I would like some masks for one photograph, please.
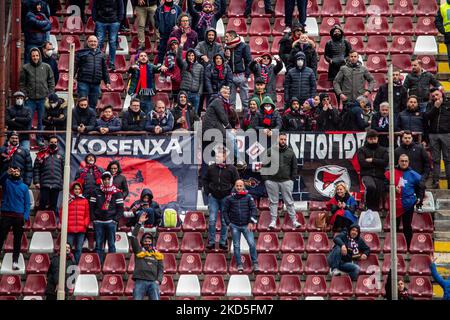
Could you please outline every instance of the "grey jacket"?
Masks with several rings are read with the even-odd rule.
[[[26,96],[30,99],[42,99],[46,98],[49,94],[54,92],[55,88],[54,76],[51,68],[48,64],[44,63],[40,60],[37,64],[31,62],[24,65],[23,66],[20,72],[20,91],[24,92]]]
[[[195,49],[195,52],[199,62],[206,68],[207,65],[214,63],[212,60],[215,55],[218,54],[223,54],[223,50],[222,46],[218,43],[216,42],[217,34],[216,30],[214,28],[210,27],[205,32],[205,40],[198,43]],[[215,32],[216,36],[214,40],[214,42],[210,43],[207,41],[207,33],[209,32],[211,31]],[[205,55],[206,55],[210,62],[206,63],[200,58]]]
[[[206,110],[206,113],[203,120],[203,125],[202,127],[204,132],[209,129],[219,129],[222,133],[222,137],[225,138],[226,134],[224,129],[230,129],[232,128],[225,110],[223,104],[223,103],[221,98],[219,94],[208,106]]]
[[[181,70],[182,79],[180,89],[185,91],[189,93],[189,92],[200,93],[202,92],[204,75],[204,69],[202,65],[195,61],[190,71],[188,69],[188,64],[187,60],[182,60],[182,51],[183,51],[181,47],[179,47],[177,53],[177,59],[176,57],[177,64]],[[189,52],[195,52],[194,48],[187,50],[186,58]]]
[[[348,61],[347,64],[341,67],[341,68],[333,82],[333,86],[336,94],[338,96],[341,94],[347,95],[348,101],[356,101],[357,97],[364,94],[366,90],[365,86],[366,80],[368,83],[368,91],[372,92],[376,83],[373,77],[370,73],[366,67],[364,67],[359,61],[356,65],[356,67],[352,67]]]

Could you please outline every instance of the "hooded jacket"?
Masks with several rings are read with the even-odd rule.
[[[354,101],[360,96],[366,92],[365,85],[367,80],[368,84],[368,88],[367,91],[372,92],[374,89],[376,83],[373,77],[366,67],[363,66],[359,60],[354,67],[349,61],[346,65],[341,67],[333,82],[333,86],[337,96],[344,93],[347,97],[349,102]]]
[[[134,112],[129,108],[122,116],[122,125],[121,130],[126,131],[145,131],[145,125],[147,121],[147,115],[141,110],[137,111],[139,112]]]
[[[11,166],[18,166],[21,170],[21,174],[24,183],[28,186],[31,184],[33,176],[33,170],[32,161],[29,150],[24,148],[19,145],[17,149],[10,159],[6,160],[5,154],[7,153],[7,146],[5,145],[0,147],[0,172],[7,172],[7,169]]]
[[[119,118],[113,115],[112,117],[107,120],[102,117],[98,118],[96,121],[96,125],[95,130],[98,131],[102,128],[107,128],[109,129],[109,133],[114,132],[120,131],[121,129],[121,123]]]
[[[220,44],[216,42],[217,36],[217,31],[212,27],[206,29],[204,33],[204,40],[198,43],[195,49],[196,55],[199,62],[206,68],[206,66],[214,63],[213,58],[218,54],[222,54],[223,58],[223,49]],[[207,35],[210,31],[215,33],[214,42],[209,42],[207,39]],[[209,60],[209,62],[205,62],[200,58],[205,55]],[[199,36],[200,39],[200,33]]]
[[[246,191],[242,194],[238,194],[234,189],[233,193],[227,197],[226,197],[223,209],[223,213],[226,224],[228,225],[232,224],[238,226],[246,226],[250,223],[257,224],[257,208],[254,201],[253,197]]]
[[[250,47],[245,42],[241,40],[241,42],[235,47],[231,48],[231,55],[228,61],[228,65],[229,64],[234,75],[235,74],[244,73],[246,78],[249,78],[251,72],[249,66],[252,60],[250,51]]]
[[[11,179],[6,171],[3,171],[0,177],[0,184],[2,187],[3,193],[1,203],[1,212],[4,213],[8,212],[22,216],[25,221],[28,221],[30,213],[30,199],[28,187],[27,185],[23,183],[22,179],[15,180]]]
[[[408,96],[415,95],[419,98],[419,103],[428,102],[430,94],[430,85],[433,87],[440,87],[441,83],[437,80],[433,74],[423,69],[420,74],[410,73],[407,75],[402,85],[408,90]]]
[[[255,128],[256,130],[269,129],[276,129],[280,130],[282,127],[282,120],[280,115],[276,107],[271,98],[268,96],[264,98],[260,107],[260,111],[257,115],[257,120],[258,118],[257,124]],[[264,106],[268,104],[272,106],[271,113],[270,115],[265,111]],[[268,120],[271,124],[266,124]]]
[[[44,6],[41,6],[41,12],[38,12],[36,8],[41,1],[39,0],[31,0],[29,10],[25,17],[24,29],[25,43],[30,44],[36,45],[36,47],[41,47],[46,40],[46,33],[51,30],[51,23],[48,17],[44,13]]]
[[[113,178],[113,183],[118,189],[122,191],[124,201],[128,197],[129,191],[128,185],[126,177],[122,174],[122,169],[119,161],[115,160],[109,163],[107,167],[107,171],[111,172],[110,168],[113,164],[117,165],[118,169],[117,173]]]
[[[306,99],[316,96],[316,78],[313,70],[308,67],[304,64],[302,68],[296,67],[289,70],[286,75],[284,86],[284,101],[291,101],[292,98],[297,97],[302,104]],[[302,52],[298,52],[295,60],[303,59],[305,62],[305,54]]]
[[[425,115],[428,133],[434,134],[439,133],[450,133],[450,101],[444,96],[443,98],[444,100],[440,108],[436,108],[433,103],[429,103],[427,107]]]
[[[384,180],[384,175],[385,169],[388,165],[389,157],[387,149],[378,144],[375,148],[370,147],[366,141],[365,145],[358,149],[357,152],[358,161],[360,166],[360,177],[371,176],[380,179]],[[370,163],[365,160],[372,157],[373,161]]]
[[[283,67],[283,63],[281,61],[277,61],[275,66],[272,65],[272,56],[267,53],[260,56],[269,55],[271,59],[267,68],[267,75],[268,81],[266,84],[266,92],[270,95],[273,100],[276,100],[276,76],[279,74]],[[261,77],[262,69],[262,65],[254,60],[249,65],[250,70],[254,73],[255,79]],[[256,92],[256,86],[255,89]]]
[[[226,63],[222,52],[214,55],[212,59],[210,64],[208,64],[205,70],[205,91],[210,95],[218,93],[220,89],[223,85],[230,86],[233,80],[233,75],[230,66]],[[215,59],[218,55],[222,58],[223,66],[223,71],[222,71],[224,80],[219,78],[219,71],[216,67]]]
[[[441,286],[444,292],[443,299],[444,300],[450,300],[450,277],[447,278],[447,280],[443,280],[445,279],[438,273],[437,268],[435,263],[431,263],[430,267],[432,276],[435,281]]]
[[[182,79],[180,89],[187,92],[200,93],[202,92],[204,75],[204,69],[202,65],[194,60],[193,64],[190,69],[187,61],[187,57],[191,51],[195,54],[195,50],[191,49],[187,50],[186,56],[186,60],[182,60],[182,54],[183,48],[179,47],[177,52],[177,56],[176,61],[181,70]]]
[[[61,190],[63,189],[64,167],[64,156],[57,152],[51,154],[41,162],[36,159],[34,163],[33,176],[33,180],[34,184],[40,184],[41,188],[43,187],[52,189]]]
[[[14,131],[31,130],[32,120],[31,110],[25,106],[25,102],[20,106],[15,104],[6,109],[5,123],[9,131]],[[20,141],[25,140],[29,140],[29,134],[19,134]]]
[[[192,18],[192,25],[194,29],[199,35],[199,41],[204,41],[202,40],[207,39],[205,30],[208,30],[205,24],[201,26],[198,25],[199,19],[202,12],[197,11],[193,4],[193,0],[187,0],[188,13]],[[215,0],[214,5],[216,11],[213,15],[211,19],[211,24],[210,28],[214,29],[217,27],[217,23],[222,17],[226,13],[227,5],[226,0]]]
[[[84,179],[82,183],[84,194],[88,199],[101,182],[100,177],[97,180],[94,175],[94,171],[93,169],[89,169],[88,173]],[[77,173],[74,180],[76,180],[80,179],[80,176],[84,168],[80,168]],[[95,164],[95,165],[100,173],[100,176],[104,171],[104,169],[100,167]],[[87,163],[86,159],[89,155],[93,156],[95,160],[94,163],[96,162],[96,156],[92,154],[89,154],[84,158],[84,162]]]
[[[96,124],[96,114],[94,110],[92,108],[88,107],[85,109],[80,108],[77,104],[73,109],[72,114],[72,130],[76,132],[77,132],[79,124],[83,124],[86,128],[85,133],[89,133],[91,131],[95,130]]]
[[[324,54],[326,60],[329,64],[328,77],[329,81],[333,81],[342,66],[345,65],[345,60],[349,55],[349,54],[352,49],[351,44],[346,40],[344,38],[345,35],[341,26],[335,25],[330,31],[330,35],[332,38],[326,44]],[[336,29],[340,29],[342,36],[341,40],[333,40],[333,34]]]
[[[70,187],[70,195],[73,197],[69,203],[68,210],[68,233],[86,233],[88,227],[90,222],[90,218],[89,203],[87,199],[81,193],[79,196],[75,196],[73,192],[75,185],[79,185],[82,189],[81,183],[73,182]],[[83,190],[80,191],[83,192]]]
[[[207,195],[211,194],[214,198],[218,199],[222,199],[230,195],[235,183],[239,179],[239,175],[237,169],[232,165],[226,164],[224,168],[216,164],[212,164],[207,167],[205,175],[203,177],[203,184],[204,191]]]
[[[270,162],[263,166],[261,173],[261,177],[263,181],[268,180],[278,182],[285,182],[290,180],[294,180],[298,174],[297,170],[298,166],[297,163],[297,159],[294,152],[291,147],[287,145],[281,149],[279,145],[275,145],[267,151],[267,157],[269,158]],[[279,154],[278,163],[273,163],[278,169],[277,174],[267,175],[266,168],[270,168],[272,161],[275,161],[277,159],[271,159],[272,155],[277,153]]]
[[[165,133],[173,130],[174,124],[174,118],[170,110],[166,109],[162,118],[158,118],[157,114],[155,110],[150,111],[149,115],[148,113],[147,121],[145,129],[150,132],[154,133],[155,131],[155,127],[159,125],[162,129],[162,133]]]
[[[168,12],[164,12],[164,2],[155,10],[155,21],[156,27],[159,31],[162,38],[168,38],[174,27],[176,26],[178,18],[183,12],[181,8],[177,5],[173,4],[172,9]]]
[[[286,67],[288,71],[291,68],[295,68],[296,66],[296,61],[295,57],[298,52],[303,52],[305,55],[305,62],[306,66],[310,68],[314,71],[315,75],[317,75],[318,59],[317,53],[315,49],[311,44],[307,43],[306,44],[302,43],[297,43],[292,49],[289,59],[289,63]]]
[[[51,67],[47,64],[42,62],[41,52],[38,48],[34,48],[30,50],[30,57],[32,52],[39,52],[40,61],[35,65],[30,59],[29,63],[23,65],[20,74],[20,90],[30,99],[42,99],[46,98],[49,94],[54,92],[55,88],[54,76]]]
[[[423,113],[418,110],[411,111],[408,109],[406,109],[398,114],[397,123],[397,130],[401,131],[408,130],[412,132],[420,132],[425,133],[425,117]]]
[[[103,52],[98,48],[94,50],[90,48],[86,47],[77,51],[75,57],[75,64],[74,73],[78,82],[88,83],[95,85],[99,85],[103,79],[105,84],[109,84],[110,80],[109,75],[106,64],[106,58]]]
[[[182,124],[177,121],[182,117],[183,113],[183,108],[180,103],[180,96],[181,94],[185,94],[187,98],[187,93],[181,90],[177,97],[177,102],[176,106],[172,109],[172,114],[174,119],[174,123],[173,130],[176,130],[182,128]],[[200,120],[198,116],[192,106],[188,101],[187,103],[186,118],[187,123],[188,125],[188,130],[193,132],[194,128],[194,122]]]
[[[398,158],[399,160],[400,155],[404,154],[408,155],[409,160],[409,164],[411,168],[422,176],[422,181],[425,182],[430,174],[430,158],[428,154],[421,144],[416,143],[412,142],[409,146],[402,143],[400,146],[395,149],[395,163],[398,163]]]
[[[342,262],[344,263],[348,262],[352,262],[355,256],[358,257],[362,254],[369,256],[370,252],[370,249],[364,241],[360,236],[360,229],[359,225],[355,223],[350,226],[348,231],[345,230],[335,237],[333,240],[336,246],[342,247],[344,244],[347,248],[347,255],[341,257]],[[358,236],[354,239],[356,247],[354,247],[352,251],[351,245],[350,234],[350,230],[356,227],[358,230]]]
[[[136,224],[139,218],[142,213],[147,213],[147,219],[144,223],[144,225],[148,225],[159,226],[161,222],[162,216],[162,211],[159,205],[156,201],[153,201],[153,194],[151,190],[146,188],[141,191],[140,199],[135,201],[131,206],[130,209],[135,215],[130,221],[132,225]],[[149,202],[146,202],[142,199],[146,196],[150,197],[149,198]]]
[[[94,0],[92,7],[92,17],[94,22],[109,23],[113,23],[122,22],[126,8],[124,8],[123,0]]]
[[[172,42],[176,41],[179,46],[179,42],[177,38],[173,37],[170,37],[167,43],[167,49],[166,54],[164,60],[164,65],[168,68],[170,67],[169,60],[169,58],[174,60],[173,61],[173,65],[170,69],[163,73],[166,77],[170,77],[172,85],[172,90],[179,90],[182,78],[181,77],[181,70],[176,61],[177,50],[173,51],[171,51],[170,47]]]
[[[42,120],[46,130],[66,130],[67,103],[65,100],[61,98],[58,99],[57,106],[54,108],[52,108],[48,99],[48,97],[45,102],[45,109],[44,116]]]

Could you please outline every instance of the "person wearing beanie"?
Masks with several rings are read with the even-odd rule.
[[[195,31],[197,32],[199,41],[203,41],[206,40],[206,30],[211,28],[216,29],[218,20],[220,20],[224,16],[226,12],[227,6],[226,0],[219,0],[213,1],[207,0],[203,1],[202,5],[200,10],[197,10],[195,5],[193,3],[194,0],[187,0],[188,13],[192,18],[192,25]]]
[[[18,91],[13,94],[13,104],[6,109],[5,122],[7,132],[29,130],[31,129],[32,119],[31,112],[29,108],[25,107],[25,103],[26,97],[24,93],[20,91]],[[19,134],[20,141],[20,145],[24,148],[28,150],[30,149],[29,134]]]
[[[0,172],[6,172],[9,167],[16,167],[20,169],[21,174],[24,183],[28,186],[30,186],[32,181],[33,175],[32,158],[31,160],[30,150],[20,146],[20,141],[18,132],[13,131],[8,133],[7,138],[7,143],[0,147]]]
[[[330,33],[331,39],[326,43],[325,47],[324,56],[325,60],[329,63],[328,76],[328,81],[334,81],[334,79],[340,70],[341,66],[345,65],[345,61],[348,57],[352,49],[351,43],[344,38],[344,33],[343,29],[340,25],[336,25],[331,28]]]
[[[283,68],[283,64],[278,56],[272,57],[270,53],[266,52],[259,57],[255,58],[249,65],[250,70],[254,73],[255,78],[262,78],[266,86],[266,92],[272,99],[276,101],[276,78],[279,73]],[[272,64],[272,59],[276,60],[276,64],[274,67]],[[255,89],[256,92],[256,86]]]
[[[264,98],[260,107],[260,112],[258,115],[258,122],[255,128],[257,130],[263,130],[267,136],[272,136],[272,130],[281,130],[282,126],[282,120],[280,115],[274,103],[271,98],[268,96]]]
[[[249,102],[249,106],[248,110],[244,115],[242,119],[241,128],[245,131],[249,130],[250,129],[256,129],[260,116],[260,102],[258,98],[251,98]]]
[[[41,0],[29,0],[29,4],[28,8],[29,10],[26,15],[23,25],[24,29],[25,46],[24,55],[24,64],[28,64],[30,61],[30,52],[32,48],[40,48],[44,43],[47,39],[47,34],[51,29],[51,23],[48,16],[43,12],[45,11]]]
[[[283,123],[283,130],[288,131],[303,132],[308,131],[312,131],[312,122],[311,115],[301,109],[300,104],[298,99],[294,97],[290,102],[290,106],[285,112],[282,117]]]
[[[317,122],[317,130],[322,131],[336,131],[340,129],[340,120],[338,108],[332,105],[330,99],[329,95],[326,93],[320,93],[320,103],[317,109],[317,115],[318,113]]]
[[[301,105],[307,99],[315,96],[317,86],[316,82],[316,78],[313,70],[305,65],[306,57],[304,53],[300,51],[295,55],[296,63],[296,67],[289,70],[286,75],[284,86],[284,99],[287,104],[294,97],[298,98]]]
[[[178,95],[177,102],[175,106],[172,110],[172,114],[174,119],[174,125],[173,130],[184,130],[193,131],[195,122],[200,120],[200,119],[193,108],[191,103],[189,103],[187,93],[184,91],[180,91]]]
[[[94,131],[96,123],[96,115],[95,110],[89,107],[88,101],[87,97],[79,97],[76,105],[72,112],[72,130],[80,134],[86,134],[92,131]]]
[[[130,103],[129,109],[122,115],[122,124],[121,131],[145,131],[145,126],[147,119],[147,115],[141,110],[140,105],[140,100],[136,98],[133,98]]]
[[[357,150],[357,156],[360,167],[360,172],[361,180],[365,190],[365,207],[374,211],[379,211],[382,199],[384,198],[385,184],[384,185],[385,179],[384,173],[389,161],[389,157],[387,149],[378,144],[378,132],[370,128],[367,132],[365,145],[361,147]]]
[[[183,11],[178,5],[174,4],[174,0],[163,0],[156,10],[155,15],[155,20],[156,28],[159,31],[160,39],[158,48],[157,63],[160,64],[162,63],[167,49],[167,43],[170,37],[171,32],[176,25],[179,17]]]
[[[291,68],[295,68],[296,64],[296,59],[295,57],[298,52],[303,52],[305,55],[305,60],[306,66],[312,69],[317,77],[318,57],[315,47],[315,43],[311,43],[311,41],[306,33],[302,33],[299,39],[293,43],[292,49],[290,55],[289,62],[286,66],[287,70]]]
[[[75,180],[79,180],[82,186],[84,194],[88,200],[95,190],[101,183],[101,177],[104,170],[100,167],[96,165],[96,160],[97,160],[95,155],[91,153],[86,155],[84,162],[84,166],[80,167],[78,171],[75,176]]]
[[[209,102],[215,94],[218,94],[219,90],[222,86],[231,86],[233,78],[233,74],[229,64],[225,63],[223,53],[219,53],[214,55],[211,63],[206,66],[205,73],[205,90],[208,97]]]
[[[61,130],[61,131],[66,129],[67,104],[67,102],[63,99],[58,97],[54,92],[47,97],[45,104],[45,109],[43,121],[44,129],[50,131],[57,130]]]
[[[172,37],[168,39],[167,47],[167,51],[164,59],[164,63],[161,67],[161,72],[166,78],[170,78],[170,80],[172,87],[171,97],[172,103],[174,103],[179,93],[182,79],[181,76],[181,70],[176,61],[177,52],[179,47],[179,43],[178,38]]]
[[[253,96],[252,95],[251,99],[257,99],[258,101],[258,105],[260,106],[265,97],[268,97],[269,95],[267,92],[266,88],[267,86],[266,82],[263,77],[256,77],[254,83],[255,81],[255,88]],[[276,94],[274,99],[271,97],[273,101],[276,101]]]
[[[304,27],[296,23],[295,23],[291,31],[287,32],[280,41],[279,46],[279,55],[285,66],[288,67],[290,63],[291,55],[293,48],[296,44],[300,42],[300,38],[302,34],[306,33]],[[316,48],[315,41],[308,38],[308,42],[312,48]],[[294,62],[294,68],[295,66],[295,60]],[[295,54],[294,57],[295,59]]]

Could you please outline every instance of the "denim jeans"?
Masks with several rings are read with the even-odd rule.
[[[234,248],[234,256],[238,265],[242,264],[241,263],[240,243],[241,235],[242,233],[249,246],[251,259],[253,264],[257,263],[257,255],[256,246],[254,238],[253,232],[248,230],[247,225],[242,226],[238,226],[231,223],[230,226],[232,235],[232,239]]]
[[[209,215],[208,238],[208,244],[215,244],[215,232],[217,216],[219,209],[222,213],[226,197],[222,199],[217,199],[211,195],[208,197]],[[224,245],[226,244],[227,234],[227,229],[223,214],[221,214],[221,235],[220,239],[219,244]]]
[[[77,93],[78,97],[88,97],[89,107],[93,108],[93,110],[95,110],[100,94],[100,84],[92,84],[84,82],[78,82],[77,87]]]
[[[194,109],[196,114],[198,113],[199,104],[200,100],[200,96],[199,93],[191,92],[189,92],[188,95],[188,100],[192,105]]]
[[[68,233],[67,236],[67,243],[71,246],[77,265],[79,262],[85,238],[85,233]],[[73,249],[73,248],[74,243],[76,247],[76,249]]]
[[[140,101],[140,107],[141,109],[146,115],[153,110],[153,106],[152,97],[150,96],[145,96],[137,95],[137,97]],[[168,107],[167,105],[166,107]]]
[[[38,120],[38,125],[37,129],[40,130],[44,129],[43,128],[42,121],[44,115],[45,105],[45,99],[28,99],[26,103],[26,105],[31,111],[31,116],[33,120],[34,114],[37,110]]]
[[[133,290],[133,299],[136,300],[143,300],[146,294],[149,298],[149,300],[160,300],[160,291],[159,286],[155,281],[151,281],[141,280],[137,279],[135,282],[135,286]]]
[[[344,272],[348,273],[352,280],[357,280],[358,275],[360,271],[360,267],[356,263],[350,262],[343,262],[342,260],[341,251],[341,247],[339,246],[334,246],[334,247],[331,252],[327,258],[327,261],[331,269],[338,269]]]
[[[231,91],[230,92],[230,103],[236,107],[236,98],[237,90],[239,87],[239,93],[241,100],[242,104],[242,108],[244,112],[247,110],[249,97],[249,91],[248,80],[244,73],[240,73],[238,74],[233,74],[233,80],[230,87]]]
[[[104,248],[105,238],[108,242],[109,253],[115,253],[116,251],[115,245],[116,229],[117,225],[115,222],[105,223],[98,222],[94,222],[95,240],[95,251],[99,256],[102,263],[103,263],[104,259],[105,252]]]
[[[118,34],[120,26],[120,22],[108,23],[104,23],[97,21],[95,24],[95,32],[97,39],[98,37],[99,48],[102,48],[105,37],[107,32],[109,33],[109,52],[110,64],[114,64],[115,60],[117,45]]]

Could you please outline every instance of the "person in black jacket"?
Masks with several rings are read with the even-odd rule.
[[[314,72],[317,77],[318,57],[315,49],[315,45],[311,44],[310,40],[306,33],[302,33],[300,37],[298,42],[294,44],[289,59],[289,63],[286,67],[287,71],[291,68],[296,68],[296,54],[299,52],[303,52],[306,58],[305,61],[307,67],[311,68]]]
[[[59,275],[60,257],[59,251],[52,257],[49,268],[47,272],[47,284],[45,292],[46,300],[57,300],[57,293],[59,282]],[[70,245],[66,243],[66,273],[65,280],[66,278],[65,292],[66,300],[70,292],[69,287],[68,278],[73,277],[72,275],[76,270],[77,263],[76,262],[73,254],[72,254]],[[76,284],[73,281],[72,285]]]
[[[360,95],[356,102],[350,103],[345,106],[342,111],[340,115],[341,121],[339,126],[340,130],[338,131],[364,131],[367,126],[364,116],[363,110],[360,106],[364,104],[360,102],[368,99],[362,100],[363,99]]]
[[[129,110],[125,112],[122,116],[122,122],[121,131],[145,131],[145,127],[147,119],[147,115],[141,110],[140,105],[140,100],[136,98],[133,98],[130,103]]]
[[[290,69],[287,73],[285,78],[284,89],[284,98],[286,103],[290,101],[294,97],[298,98],[300,103],[303,104],[304,101],[315,96],[316,94],[316,86],[317,88],[316,78],[314,72],[311,68],[307,67],[305,61],[306,57],[304,53],[300,51],[296,55],[296,67]]]
[[[259,114],[259,107],[260,107],[258,98],[251,98],[249,102],[249,106],[248,110],[243,116],[241,124],[241,128],[245,131],[251,129],[256,129],[260,117]]]
[[[331,39],[326,43],[324,55],[326,61],[329,63],[328,78],[329,81],[333,81],[339,71],[341,66],[345,65],[347,57],[348,57],[352,49],[351,45],[344,37],[344,33],[342,27],[336,24],[330,31]]]
[[[335,131],[339,129],[339,125],[340,121],[338,109],[330,103],[330,99],[328,93],[320,93],[320,103],[318,107],[317,129],[320,131]]]
[[[216,150],[216,162],[208,167],[202,181],[203,188],[205,193],[208,197],[209,219],[208,234],[208,242],[207,249],[210,250],[214,249],[215,245],[215,237],[216,223],[218,212],[223,212],[226,198],[231,192],[235,183],[240,178],[237,169],[232,165],[225,163],[226,155],[226,151],[222,149]],[[221,234],[219,242],[219,246],[221,250],[228,250],[227,243],[227,229],[223,214],[221,214]]]
[[[172,114],[174,119],[174,123],[173,130],[183,129],[184,130],[193,131],[195,122],[200,120],[198,116],[192,106],[188,101],[188,94],[184,91],[180,91],[177,98],[177,103],[172,110]]]
[[[258,130],[263,130],[267,136],[271,136],[273,130],[281,130],[282,126],[282,119],[277,109],[270,96],[266,96],[263,100],[260,107],[260,111],[257,116],[258,120],[255,129]]]
[[[211,101],[212,95],[217,94],[222,86],[231,86],[233,78],[233,74],[229,65],[225,61],[224,57],[222,53],[219,53],[213,56],[212,62],[207,65],[205,69],[205,77],[204,81],[206,94],[208,95],[207,101]]]
[[[101,177],[104,170],[96,164],[96,160],[97,160],[95,155],[89,152],[84,159],[85,165],[79,169],[75,176],[75,180],[79,180],[82,185],[84,195],[88,200],[95,191],[101,183]]]
[[[26,97],[24,93],[20,91],[18,91],[13,94],[14,104],[6,109],[5,124],[8,132],[16,131],[31,130],[32,119],[31,112],[29,108],[25,107],[25,101]],[[30,149],[29,134],[19,134],[20,144],[23,148],[28,150]]]
[[[96,114],[95,109],[89,108],[88,101],[87,97],[79,97],[76,105],[72,112],[72,130],[80,134],[86,134],[94,130],[96,125]]]
[[[232,127],[225,108],[230,108],[230,88],[227,86],[222,86],[219,93],[209,104],[206,110],[206,113],[203,119],[202,125],[203,134],[210,129],[216,129],[221,132],[223,141],[225,141],[226,133],[225,129],[231,129]]]
[[[57,85],[59,78],[59,72],[57,59],[55,57],[55,51],[53,47],[53,44],[49,41],[45,41],[41,49],[42,53],[42,62],[47,63],[51,68],[53,72],[55,85],[56,83]]]
[[[19,142],[19,136],[17,132],[13,131],[8,134],[8,141],[6,145],[0,147],[0,172],[6,172],[9,167],[17,167],[20,169],[23,181],[27,186],[30,186],[32,181],[33,175],[32,159],[31,158],[29,149],[26,149],[20,146]]]
[[[393,72],[394,96],[394,112],[395,116],[396,116],[405,109],[407,104],[408,94],[406,88],[403,86],[401,78],[400,70],[395,67]],[[379,88],[373,104],[375,111],[379,111],[379,107],[382,102],[389,101],[388,96],[388,82],[380,86]]]
[[[417,97],[413,95],[408,98],[407,108],[398,114],[397,121],[397,129],[401,131],[407,130],[412,132],[416,132],[425,133],[425,114],[419,110],[419,105]]]
[[[159,226],[161,222],[162,216],[162,211],[158,202],[153,200],[153,192],[149,189],[146,188],[142,190],[139,200],[134,201],[129,210],[134,213],[134,217],[130,219],[129,223],[126,225],[135,225],[140,217],[144,212],[146,215],[146,220],[143,221],[145,225],[155,226]]]
[[[408,289],[405,285],[404,280],[400,277],[397,281],[397,296],[398,300],[403,300],[410,301],[415,299],[409,294]],[[391,285],[392,279],[392,274],[391,270],[389,270],[385,285],[385,291],[386,295],[385,296],[386,300],[392,300],[392,283]]]
[[[283,125],[283,130],[288,131],[294,131],[298,132],[307,131],[311,131],[312,125],[311,120],[313,120],[309,117],[301,110],[299,101],[297,98],[293,97],[290,102],[290,106],[285,112],[282,117]]]
[[[353,281],[356,281],[360,270],[360,268],[356,261],[366,260],[370,253],[370,249],[360,236],[361,231],[358,224],[354,224],[349,227],[348,231],[345,230],[334,238],[333,241],[335,245],[327,259],[330,269],[330,274],[333,276],[339,275],[341,271],[348,273]]]
[[[63,188],[64,164],[64,156],[58,153],[58,139],[55,135],[49,138],[49,144],[41,149],[37,154],[34,166],[33,175],[33,181],[36,188],[40,190],[39,210],[44,210],[48,209],[53,211],[58,215],[57,205],[59,193]]]
[[[365,145],[357,150],[357,156],[360,167],[360,176],[365,189],[365,203],[367,208],[376,211],[378,211],[380,207],[380,201],[383,197],[385,187],[384,183],[385,179],[384,173],[389,161],[389,158],[387,149],[379,145],[378,140],[378,134],[375,130],[369,129],[367,132]]]
[[[109,163],[107,167],[107,171],[111,173],[113,177],[113,185],[114,185],[122,192],[124,201],[125,201],[129,193],[128,183],[126,178],[122,173],[122,169],[119,161],[115,160],[114,160]]]
[[[412,132],[405,130],[401,137],[401,145],[395,149],[395,163],[399,163],[398,162],[400,155],[405,154],[408,156],[410,163],[411,168],[422,176],[422,182],[424,185],[430,173],[430,158],[424,147],[420,144],[414,142]]]
[[[47,97],[45,104],[45,110],[43,119],[44,129],[49,131],[56,130],[66,130],[67,102],[63,99],[58,97],[54,92]]]
[[[99,98],[100,90],[100,82],[103,80],[108,90],[113,90],[110,84],[110,80],[106,64],[106,58],[98,46],[99,43],[97,37],[92,35],[87,38],[87,47],[76,52],[75,59],[75,65],[74,74],[76,75],[77,83],[77,95],[80,97],[88,97],[89,101],[89,105],[94,111],[95,109]]]
[[[282,61],[277,57],[272,57],[271,53],[266,52],[260,55],[262,56],[256,58],[250,63],[249,68],[254,74],[255,79],[262,78],[266,85],[265,92],[273,99],[271,100],[276,100],[276,79],[277,75],[282,71],[283,65]],[[272,66],[272,60],[275,60],[276,64]],[[255,82],[255,90],[256,88],[256,80]]]
[[[241,234],[243,235],[249,245],[250,255],[254,272],[258,272],[259,270],[256,247],[253,232],[256,228],[257,220],[257,208],[252,196],[245,189],[244,180],[236,180],[231,196],[226,197],[222,212],[226,223],[231,228],[232,238],[234,249],[234,256],[237,263],[237,268],[238,272],[242,272],[244,269],[241,261],[240,244]]]

